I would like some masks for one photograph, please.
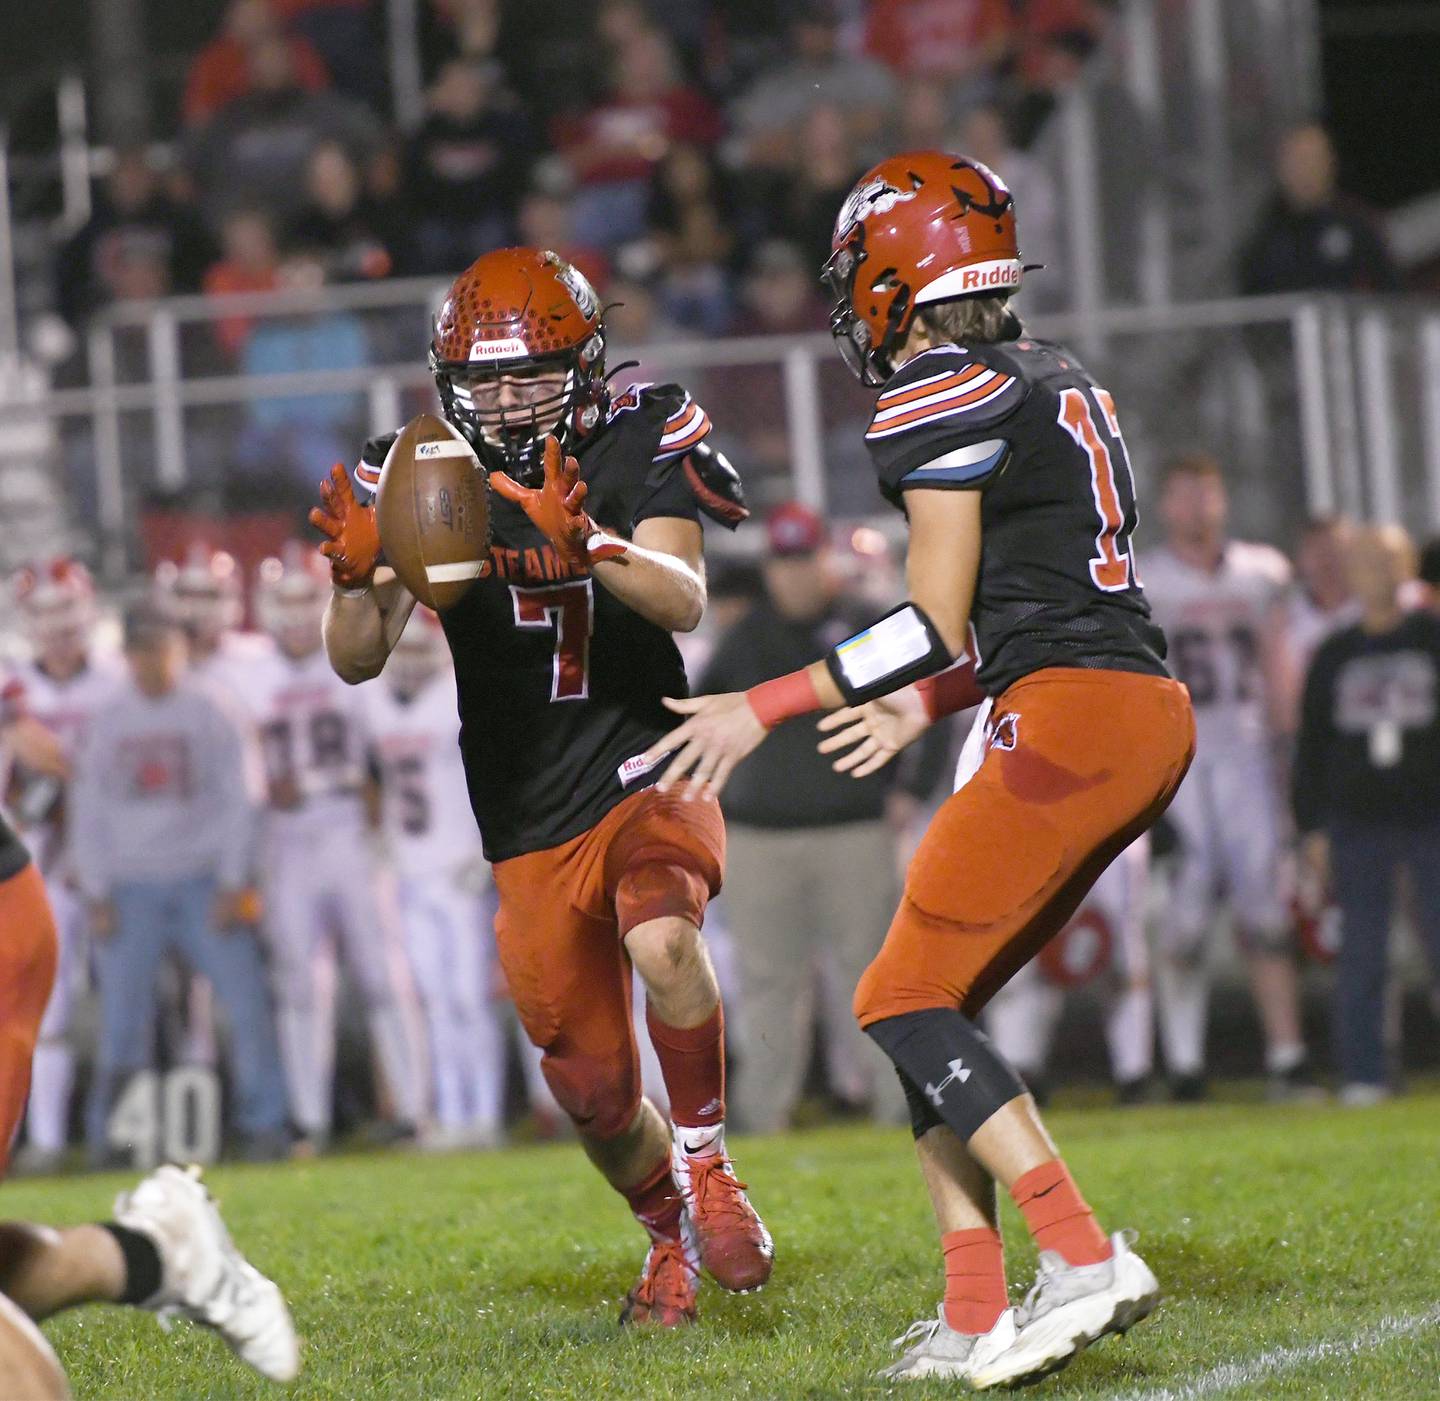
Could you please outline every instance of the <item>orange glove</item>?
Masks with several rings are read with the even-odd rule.
[[[348,473],[342,463],[335,463],[328,478],[320,483],[322,506],[314,508],[309,512],[309,522],[329,538],[319,548],[330,561],[333,581],[342,588],[359,588],[370,582],[381,552],[381,547],[373,505],[361,505],[355,497]]]
[[[552,435],[547,435],[544,451],[544,485],[539,489],[524,488],[503,472],[491,472],[489,481],[498,494],[522,508],[531,521],[548,539],[563,562],[575,569],[583,569],[603,561],[624,556],[629,548],[625,542],[606,535],[582,507],[589,488],[579,478],[579,466],[575,457],[563,457],[558,440]]]

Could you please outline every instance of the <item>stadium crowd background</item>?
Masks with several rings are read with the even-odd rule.
[[[480,252],[515,241],[551,246],[579,266],[611,305],[612,367],[630,348],[824,332],[827,312],[816,279],[838,203],[867,165],[893,149],[952,146],[995,166],[1015,191],[1024,251],[1051,269],[1026,286],[1021,312],[1074,312],[1069,207],[1041,150],[1068,95],[1093,76],[1125,8],[1092,0],[881,0],[509,6],[493,0],[433,0],[417,9],[424,110],[399,125],[378,32],[383,8],[363,0],[232,0],[189,66],[177,104],[149,141],[117,146],[87,218],[21,290],[59,388],[95,388],[86,331],[117,311],[177,294],[213,298],[292,291],[312,299],[292,315],[249,314],[230,300],[180,326],[177,370],[183,380],[347,371],[424,359],[424,324],[411,313],[326,292],[420,277],[442,282]],[[130,684],[124,668],[169,625],[145,612],[155,599],[179,610],[191,633],[248,623],[278,636],[294,617],[265,607],[259,557],[276,554],[300,612],[324,604],[288,543],[328,463],[353,460],[373,425],[373,402],[350,390],[284,395],[186,410],[183,422],[189,468],[182,486],[158,472],[149,413],[119,419],[128,528],[118,556],[100,551],[103,508],[90,437],[67,432],[59,455],[65,527],[16,602],[6,722],[46,717],[23,668],[57,642],[43,608],[62,600],[61,650],[81,631],[90,666],[113,673],[66,735],[74,784],[86,724]],[[686,648],[692,682],[725,653],[728,629],[792,624],[800,654],[835,621],[892,602],[900,586],[858,442],[868,398],[833,364],[816,379],[833,529],[793,502],[794,402],[776,364],[757,361],[675,372],[705,405],[750,486],[758,517],[739,556],[716,563],[708,625]],[[760,963],[756,901],[721,901],[716,921],[735,1033],[737,1119],[743,1127],[783,1128],[806,1084],[835,1110],[899,1114],[847,1018],[848,987],[883,919],[795,936],[794,1027],[771,1039],[745,1011],[776,1003],[773,968]],[[527,1114],[547,1133],[556,1122],[530,1055],[512,1034],[484,952],[487,894],[471,842],[454,863],[470,915],[484,1015],[486,1106],[436,1127],[433,1083],[397,1088],[394,1066],[425,1062],[424,970],[402,968],[384,996],[413,1000],[407,1055],[387,1055],[363,961],[346,974],[337,1111],[341,1128],[378,1118],[391,1136],[442,1147],[488,1145]],[[1242,294],[1424,292],[1426,269],[1392,257],[1375,213],[1340,189],[1325,128],[1297,121],[1275,144],[1274,174],[1219,281]],[[90,1154],[102,1162],[114,1151],[90,1071],[107,960],[98,958],[69,834],[86,823],[83,786],[64,805],[16,753],[13,740],[0,762],[16,814],[48,845],[50,879],[73,892],[69,1008],[36,1061],[49,1098],[29,1160],[53,1166],[78,1131],[83,1087],[91,1086]],[[886,872],[869,885],[890,903],[906,846],[947,786],[952,736],[946,735],[837,822],[833,794],[794,784],[790,811],[766,810],[766,781],[753,782],[731,821],[833,855],[839,828],[864,829]],[[1281,579],[1274,603],[1352,621],[1348,523],[1322,520],[1301,531],[1293,501],[1259,510],[1252,462],[1230,482],[1242,531],[1291,527],[1270,543],[1299,551],[1295,583]],[[152,1052],[167,1063],[217,1062],[211,999],[182,961],[164,970]],[[1091,1077],[1104,1075],[1104,966],[1076,985],[1056,1061]],[[1261,371],[1264,452],[1296,458],[1293,389],[1273,368],[1290,353],[1251,327],[1248,346]],[[1160,149],[1129,92],[1099,83],[1101,131],[1130,134],[1112,153],[1123,183]],[[385,789],[384,734],[371,734],[380,821],[370,825],[377,903],[404,946]],[[1267,1062],[1244,996],[1217,999],[1218,1070],[1262,1075]],[[156,374],[149,322],[119,319],[112,383],[143,384]],[[1327,1070],[1326,1004],[1335,973],[1307,963],[1307,1076]],[[236,1143],[260,1157],[290,1150],[295,1106],[244,1126]],[[1136,246],[1115,235],[1103,250],[1111,293],[1134,293]],[[1435,607],[1440,555],[1432,544],[1402,594],[1405,607]],[[1164,1093],[1149,1051],[1115,1075],[1128,1099]],[[1415,1032],[1404,1056],[1392,1005],[1385,1079],[1430,1062]],[[779,889],[769,900],[780,935],[793,934],[809,896]],[[1160,912],[1174,859],[1160,844],[1146,900]],[[1298,690],[1276,716],[1268,740],[1287,751],[1297,723]],[[254,787],[260,826],[285,808],[273,785]],[[90,563],[103,588],[50,562],[60,554]],[[660,358],[617,377],[670,378]],[[330,1124],[298,1136],[307,1149],[325,1146]],[[1276,890],[1293,885],[1289,855],[1273,874]],[[1156,493],[1161,462],[1136,468]],[[401,417],[429,401],[407,387]],[[267,939],[232,911],[244,939]]]

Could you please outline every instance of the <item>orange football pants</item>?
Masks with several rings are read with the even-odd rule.
[[[907,1012],[948,1006],[973,1015],[1064,926],[1106,866],[1157,819],[1171,800],[1194,756],[1194,720],[1186,688],[1166,678],[1108,670],[1049,668],[1023,678],[996,700],[987,752],[977,774],[942,806],[926,831],[907,872],[901,904],[880,951],[859,981],[853,1007],[862,1026]]]
[[[700,927],[708,901],[721,887],[725,855],[725,826],[714,798],[686,803],[677,795],[646,789],[620,802],[590,830],[558,846],[497,862],[492,869],[499,896],[496,932],[498,957],[519,1017],[531,1042],[543,1050],[542,1069],[555,1098],[585,1135],[603,1141],[624,1131],[633,1119],[641,1097],[640,1069],[632,1016],[632,969],[622,940],[634,927],[659,918],[678,917]]]
[[[10,1147],[28,1096],[32,1061],[39,1028],[54,983],[57,961],[57,933],[41,876],[33,863],[0,885],[0,1175],[8,1164]]]

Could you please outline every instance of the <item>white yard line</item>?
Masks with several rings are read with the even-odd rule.
[[[1201,1401],[1249,1384],[1317,1362],[1333,1358],[1344,1359],[1373,1351],[1390,1343],[1440,1326],[1440,1306],[1423,1313],[1383,1317],[1370,1327],[1348,1337],[1298,1346],[1273,1348],[1245,1360],[1224,1363],[1180,1385],[1115,1393],[1109,1401]]]

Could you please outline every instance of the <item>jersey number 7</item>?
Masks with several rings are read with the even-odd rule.
[[[522,629],[555,629],[555,644],[552,673],[551,701],[585,700],[589,693],[589,646],[594,624],[593,583],[589,578],[571,583],[535,588],[511,587],[515,626]]]
[[[1092,580],[1099,589],[1109,592],[1125,591],[1136,581],[1127,523],[1127,500],[1134,506],[1134,487],[1128,455],[1118,423],[1112,396],[1106,391],[1094,386],[1093,397],[1080,388],[1068,387],[1060,392],[1061,409],[1057,419],[1087,456],[1094,502],[1101,522],[1096,538],[1097,553],[1088,563]],[[1105,421],[1105,432],[1097,425],[1094,411],[1097,405]]]

